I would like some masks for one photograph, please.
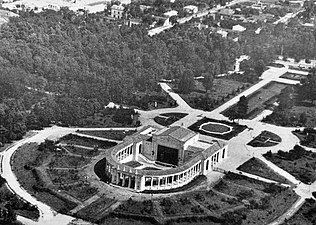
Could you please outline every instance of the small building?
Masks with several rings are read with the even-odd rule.
[[[113,5],[111,8],[111,17],[118,19],[122,19],[124,14],[124,7],[120,5]]]
[[[194,14],[198,12],[198,7],[193,5],[189,5],[187,6],[186,6],[183,8],[185,12],[192,14]]]
[[[217,13],[217,14],[219,18],[220,19],[224,19],[231,18],[234,14],[234,10],[232,9],[226,8],[222,8],[224,9],[220,9]]]
[[[131,27],[135,26],[140,25],[142,24],[142,20],[137,18],[133,18],[129,20],[128,19],[127,24],[130,28]]]
[[[178,14],[179,13],[175,10],[170,10],[172,11],[165,12],[164,15],[165,17],[169,18],[173,16],[177,16]]]
[[[233,31],[242,32],[246,30],[246,28],[240,25],[234,25],[232,28]]]
[[[228,34],[228,32],[221,29],[216,32],[216,33],[220,34],[223,38],[226,38]]]

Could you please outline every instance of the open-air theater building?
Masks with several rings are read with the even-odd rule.
[[[209,171],[213,170],[214,166],[227,157],[228,146],[226,142],[220,140],[216,140],[208,136],[201,135],[181,126],[169,127],[162,129],[152,126],[148,126],[131,136],[126,137],[122,143],[116,146],[105,154],[106,162],[105,172],[108,178],[109,182],[115,185],[125,187],[140,192],[147,190],[160,190],[177,188],[187,184],[199,175],[204,175]]]

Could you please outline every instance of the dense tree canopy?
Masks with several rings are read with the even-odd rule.
[[[20,138],[27,129],[34,129],[54,123],[61,123],[67,125],[78,125],[79,119],[94,114],[110,101],[122,104],[128,104],[133,98],[134,93],[140,91],[145,92],[157,90],[157,81],[163,78],[176,79],[182,86],[184,91],[190,91],[193,78],[206,73],[216,74],[225,72],[233,63],[239,52],[239,44],[229,39],[224,39],[219,35],[210,34],[206,31],[202,31],[189,27],[177,27],[163,34],[152,37],[147,36],[147,30],[142,27],[131,28],[123,25],[118,27],[116,22],[103,20],[103,15],[91,14],[79,15],[65,8],[57,12],[50,10],[37,14],[28,11],[21,14],[20,18],[12,18],[9,23],[3,25],[0,34],[0,119],[4,135],[7,140]]]

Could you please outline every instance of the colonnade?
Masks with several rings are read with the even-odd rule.
[[[184,185],[185,184],[190,182],[191,180],[202,172],[202,168],[201,161],[200,162],[196,164],[189,169],[182,172],[178,174],[169,175],[161,176],[145,176],[145,190],[166,189],[176,188]]]
[[[118,161],[122,161],[123,160],[129,156],[133,154],[133,145],[131,145],[127,147],[116,153],[116,158]]]

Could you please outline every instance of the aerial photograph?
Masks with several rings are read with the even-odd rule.
[[[279,225],[316,225],[316,0],[0,0],[0,225]]]

